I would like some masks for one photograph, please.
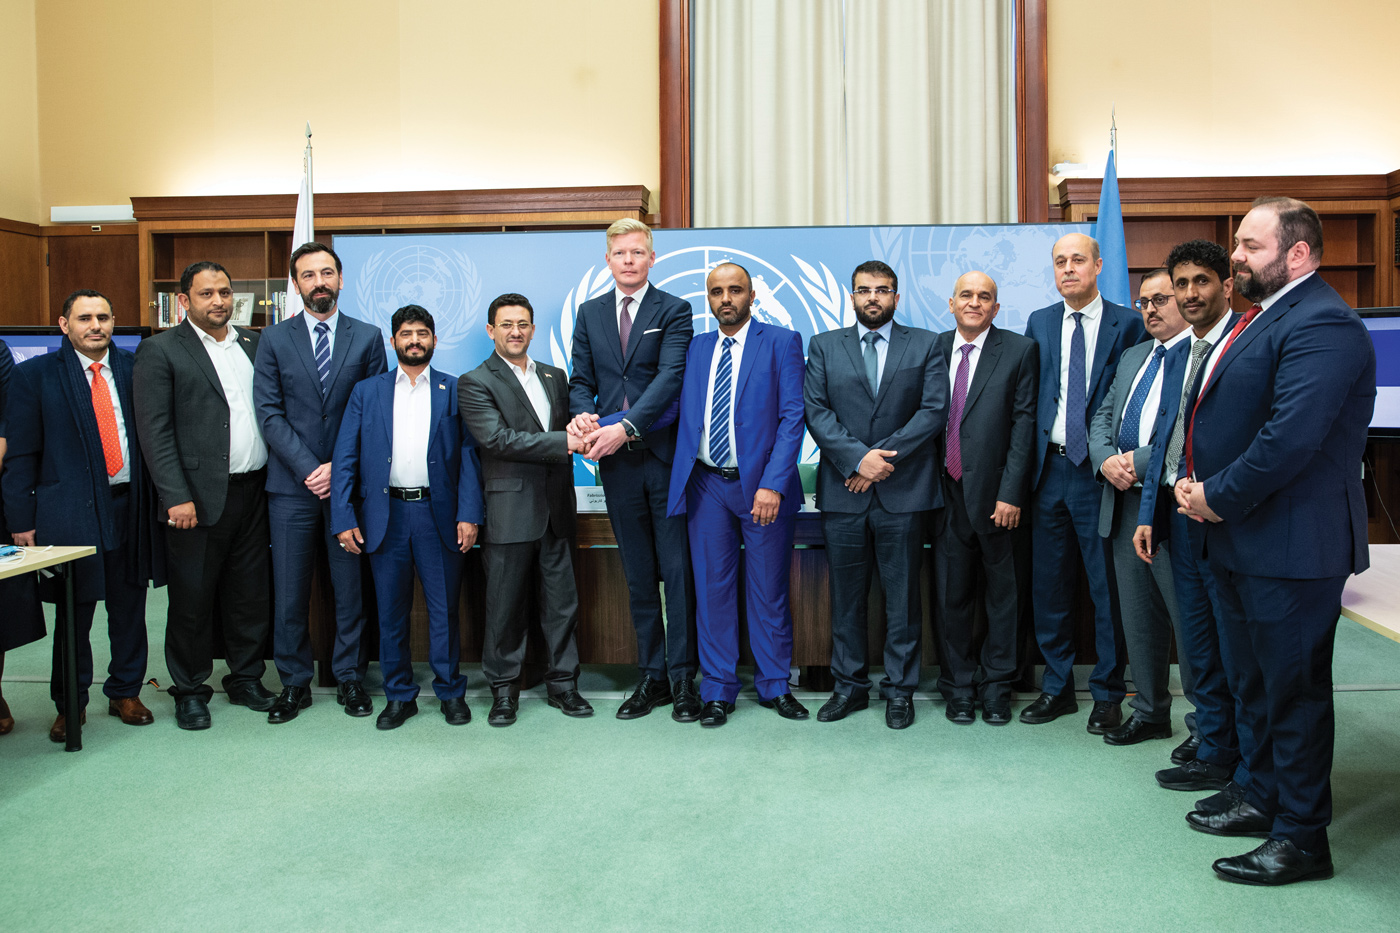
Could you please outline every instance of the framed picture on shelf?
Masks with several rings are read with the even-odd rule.
[[[238,326],[251,326],[253,312],[256,301],[256,293],[246,293],[236,292],[233,296],[233,311],[229,322]]]

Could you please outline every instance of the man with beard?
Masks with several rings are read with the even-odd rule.
[[[1361,463],[1376,392],[1376,359],[1370,337],[1356,314],[1317,273],[1323,249],[1321,220],[1309,206],[1292,198],[1259,198],[1237,227],[1233,259],[1236,291],[1255,303],[1208,357],[1185,438],[1186,477],[1176,484],[1176,500],[1187,515],[1206,523],[1203,553],[1209,558],[1221,603],[1223,656],[1239,699],[1239,716],[1255,741],[1248,751],[1249,782],[1240,801],[1223,812],[1194,811],[1186,817],[1192,828],[1219,835],[1264,837],[1258,849],[1213,863],[1216,874],[1233,882],[1274,885],[1333,874],[1329,843],[1334,722],[1331,664],[1341,596],[1347,577],[1368,568],[1367,519]]]
[[[460,671],[459,598],[463,556],[475,542],[484,517],[478,458],[471,436],[462,430],[457,415],[457,379],[429,366],[436,343],[433,315],[412,303],[397,310],[390,320],[398,367],[362,381],[351,391],[334,451],[331,491],[331,522],[340,547],[352,556],[368,551],[375,586],[380,628],[380,660],[387,704],[375,723],[380,730],[395,729],[418,712],[409,638],[415,571],[421,584],[428,617],[429,659],[440,708],[449,726],[469,723],[471,713],[464,697],[467,679]]]
[[[832,698],[818,711],[818,720],[831,723],[868,706],[867,607],[872,571],[879,572],[886,604],[885,673],[879,688],[886,701],[886,725],[901,730],[914,722],[912,695],[919,681],[922,619],[920,585],[923,545],[922,514],[943,504],[931,446],[947,418],[948,385],[945,360],[936,352],[933,333],[893,322],[899,298],[896,273],[885,263],[873,259],[857,266],[852,275],[852,305],[858,322],[850,328],[818,334],[809,342],[804,397],[807,426],[821,451],[816,493],[829,567],[832,631],[831,667],[836,683]]]
[[[728,261],[715,267],[706,278],[707,299],[720,331],[696,335],[688,348],[667,514],[685,515],[697,587],[697,630],[700,666],[703,672],[701,726],[723,726],[737,696],[739,561],[743,543],[746,617],[749,641],[757,666],[754,683],[761,704],[788,719],[807,719],[808,711],[792,695],[788,686],[793,640],[789,590],[795,515],[804,501],[797,465],[803,433],[803,360],[800,334],[751,320],[754,289],[748,271]]]
[[[360,644],[364,621],[360,558],[339,547],[331,530],[330,488],[331,457],[350,391],[362,380],[385,372],[386,358],[380,329],[338,311],[342,263],[331,248],[311,241],[298,247],[291,256],[291,272],[305,311],[263,331],[255,364],[254,395],[259,420],[269,449],[267,488],[275,590],[274,657],[284,688],[268,715],[269,723],[287,723],[311,704],[312,655],[308,623],[311,581],[319,550],[326,549],[334,601],[334,644],[330,666],[338,683],[337,700],[350,716],[369,716],[373,705],[362,684],[367,659]]]

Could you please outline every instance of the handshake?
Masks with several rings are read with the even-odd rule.
[[[621,422],[600,428],[598,415],[584,412],[577,415],[565,426],[569,452],[582,454],[589,459],[597,461],[621,448],[628,440],[627,428]]]

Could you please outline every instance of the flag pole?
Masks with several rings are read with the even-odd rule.
[[[306,146],[305,151],[305,163],[304,167],[307,181],[307,202],[308,240],[314,239],[314,196],[313,173],[313,153],[311,141],[312,133],[308,120],[305,129]]]

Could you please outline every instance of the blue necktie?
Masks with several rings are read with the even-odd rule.
[[[722,351],[715,375],[709,437],[709,446],[710,458],[717,467],[726,466],[730,456],[729,432],[732,386],[732,358],[731,347],[736,341],[731,337],[724,337]]]
[[[1087,386],[1085,342],[1082,324],[1083,312],[1072,312],[1074,327],[1071,337],[1068,370],[1068,384],[1065,410],[1066,414],[1066,454],[1073,464],[1078,465],[1084,463],[1088,456],[1086,415],[1087,403]]]
[[[314,353],[321,381],[323,394],[327,389],[330,373],[331,353],[329,341],[329,328],[327,322],[319,321],[315,327],[316,339]]]
[[[1118,446],[1121,453],[1136,449],[1139,439],[1141,418],[1144,405],[1160,367],[1165,351],[1165,346],[1157,346],[1124,411],[1120,427]]]
[[[876,332],[869,332],[862,338],[865,344],[863,356],[867,380],[870,386],[872,395],[878,395],[878,352],[876,344],[883,336]]]

